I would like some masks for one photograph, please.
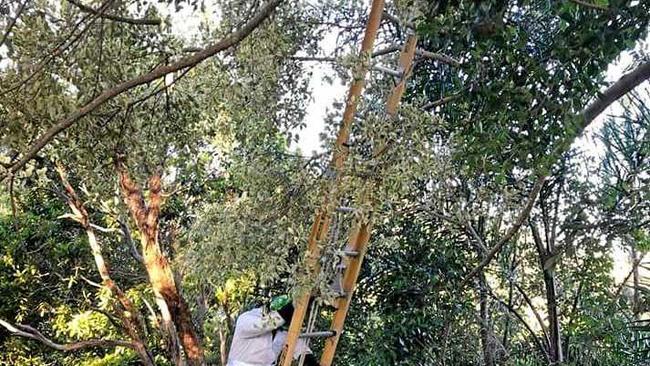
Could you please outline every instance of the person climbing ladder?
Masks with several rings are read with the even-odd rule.
[[[287,335],[286,327],[290,324],[294,310],[292,301],[287,294],[273,298],[270,304],[252,309],[241,314],[237,319],[229,356],[227,366],[275,366],[279,356],[286,341]],[[305,354],[304,366],[319,366],[318,362],[304,340],[300,340],[292,358],[296,360]]]

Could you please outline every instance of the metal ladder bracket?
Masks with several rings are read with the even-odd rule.
[[[314,338],[328,338],[333,337],[337,335],[337,332],[334,330],[329,330],[325,331],[320,331],[305,333],[300,334],[299,338],[303,339]]]

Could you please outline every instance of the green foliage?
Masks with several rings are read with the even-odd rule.
[[[0,318],[33,326],[60,343],[94,338],[125,339],[125,332],[116,325],[114,297],[90,284],[97,276],[87,239],[77,224],[58,218],[69,210],[58,196],[61,187],[53,173],[53,162],[64,163],[89,212],[91,223],[107,227],[97,234],[115,280],[146,318],[146,344],[160,365],[170,365],[156,315],[156,301],[130,244],[119,231],[127,216],[116,188],[113,156],[124,153],[135,180],[143,184],[155,169],[163,169],[165,200],[159,220],[162,252],[172,261],[183,294],[192,311],[210,363],[219,364],[221,346],[228,345],[237,314],[254,304],[316,284],[325,298],[352,219],[374,218],[374,234],[335,362],[347,365],[448,365],[477,364],[546,365],[541,355],[550,349],[533,309],[548,323],[551,306],[557,306],[566,365],[637,365],[648,359],[648,323],[632,319],[648,306],[649,290],[642,280],[631,298],[612,281],[612,250],[617,244],[642,253],[649,251],[648,107],[638,95],[623,104],[625,115],[607,120],[601,134],[604,152],[598,173],[582,165],[585,156],[566,149],[584,127],[579,114],[600,89],[607,66],[647,33],[650,11],[648,1],[598,0],[592,3],[609,9],[599,10],[571,1],[422,2],[390,1],[386,10],[415,23],[420,47],[458,60],[459,65],[418,57],[399,115],[392,119],[384,117],[384,99],[395,81],[374,71],[358,108],[350,142],[350,154],[337,193],[343,199],[328,204],[356,207],[351,217],[335,219],[338,235],[322,244],[324,274],[315,279],[305,275],[306,241],[314,215],[333,176],[328,164],[332,151],[308,158],[291,152],[305,123],[311,73],[294,55],[321,55],[321,40],[340,31],[335,41],[335,70],[348,82],[359,59],[355,54],[366,19],[364,1],[286,2],[269,20],[235,48],[191,68],[138,87],[108,101],[61,134],[12,179],[11,191],[2,192],[0,211]],[[185,46],[211,43],[237,28],[261,2],[218,0],[219,17],[203,13],[203,2],[173,1],[174,7],[205,18],[195,39],[186,40],[171,32],[172,17],[159,26],[127,25],[83,12],[69,2],[31,1],[7,38],[0,71],[0,163],[9,165],[46,130],[107,88],[185,56]],[[13,337],[0,330],[0,365],[137,365],[137,354],[126,348],[84,350],[70,354],[55,353],[36,342]],[[529,194],[531,175],[549,173],[531,217],[471,285],[459,290],[458,285],[513,224]],[[131,17],[160,18],[163,9],[141,0],[131,3],[111,2],[105,11]],[[385,21],[376,47],[402,44],[405,26]],[[331,146],[340,124],[342,104],[337,104],[325,123],[324,146]],[[7,27],[17,7],[0,3],[0,24]],[[420,106],[451,95],[455,98],[429,112]],[[396,53],[372,61],[395,67]],[[131,235],[137,244],[141,234],[135,229]],[[533,239],[534,228],[540,228],[540,240]],[[549,298],[551,280],[557,296]],[[324,309],[323,328],[330,318]]]

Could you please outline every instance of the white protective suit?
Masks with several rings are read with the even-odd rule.
[[[262,308],[256,308],[240,315],[237,320],[231,348],[229,353],[227,366],[274,366],[281,352],[287,337],[287,332],[278,330],[273,335],[273,330],[277,329],[282,326],[285,322],[278,312],[274,311],[270,311],[265,314]],[[294,359],[298,359],[302,353],[311,353],[304,340],[299,340],[294,355]]]

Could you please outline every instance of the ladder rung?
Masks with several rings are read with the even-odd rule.
[[[349,213],[354,212],[355,209],[351,207],[349,207],[341,206],[336,209],[336,211],[344,213]]]
[[[328,330],[330,331],[320,331],[305,333],[300,334],[299,338],[328,338],[332,337],[336,335],[336,331],[332,330]]]
[[[359,253],[358,251],[349,250],[345,250],[344,249],[343,254],[350,257],[356,257],[360,254]]]

